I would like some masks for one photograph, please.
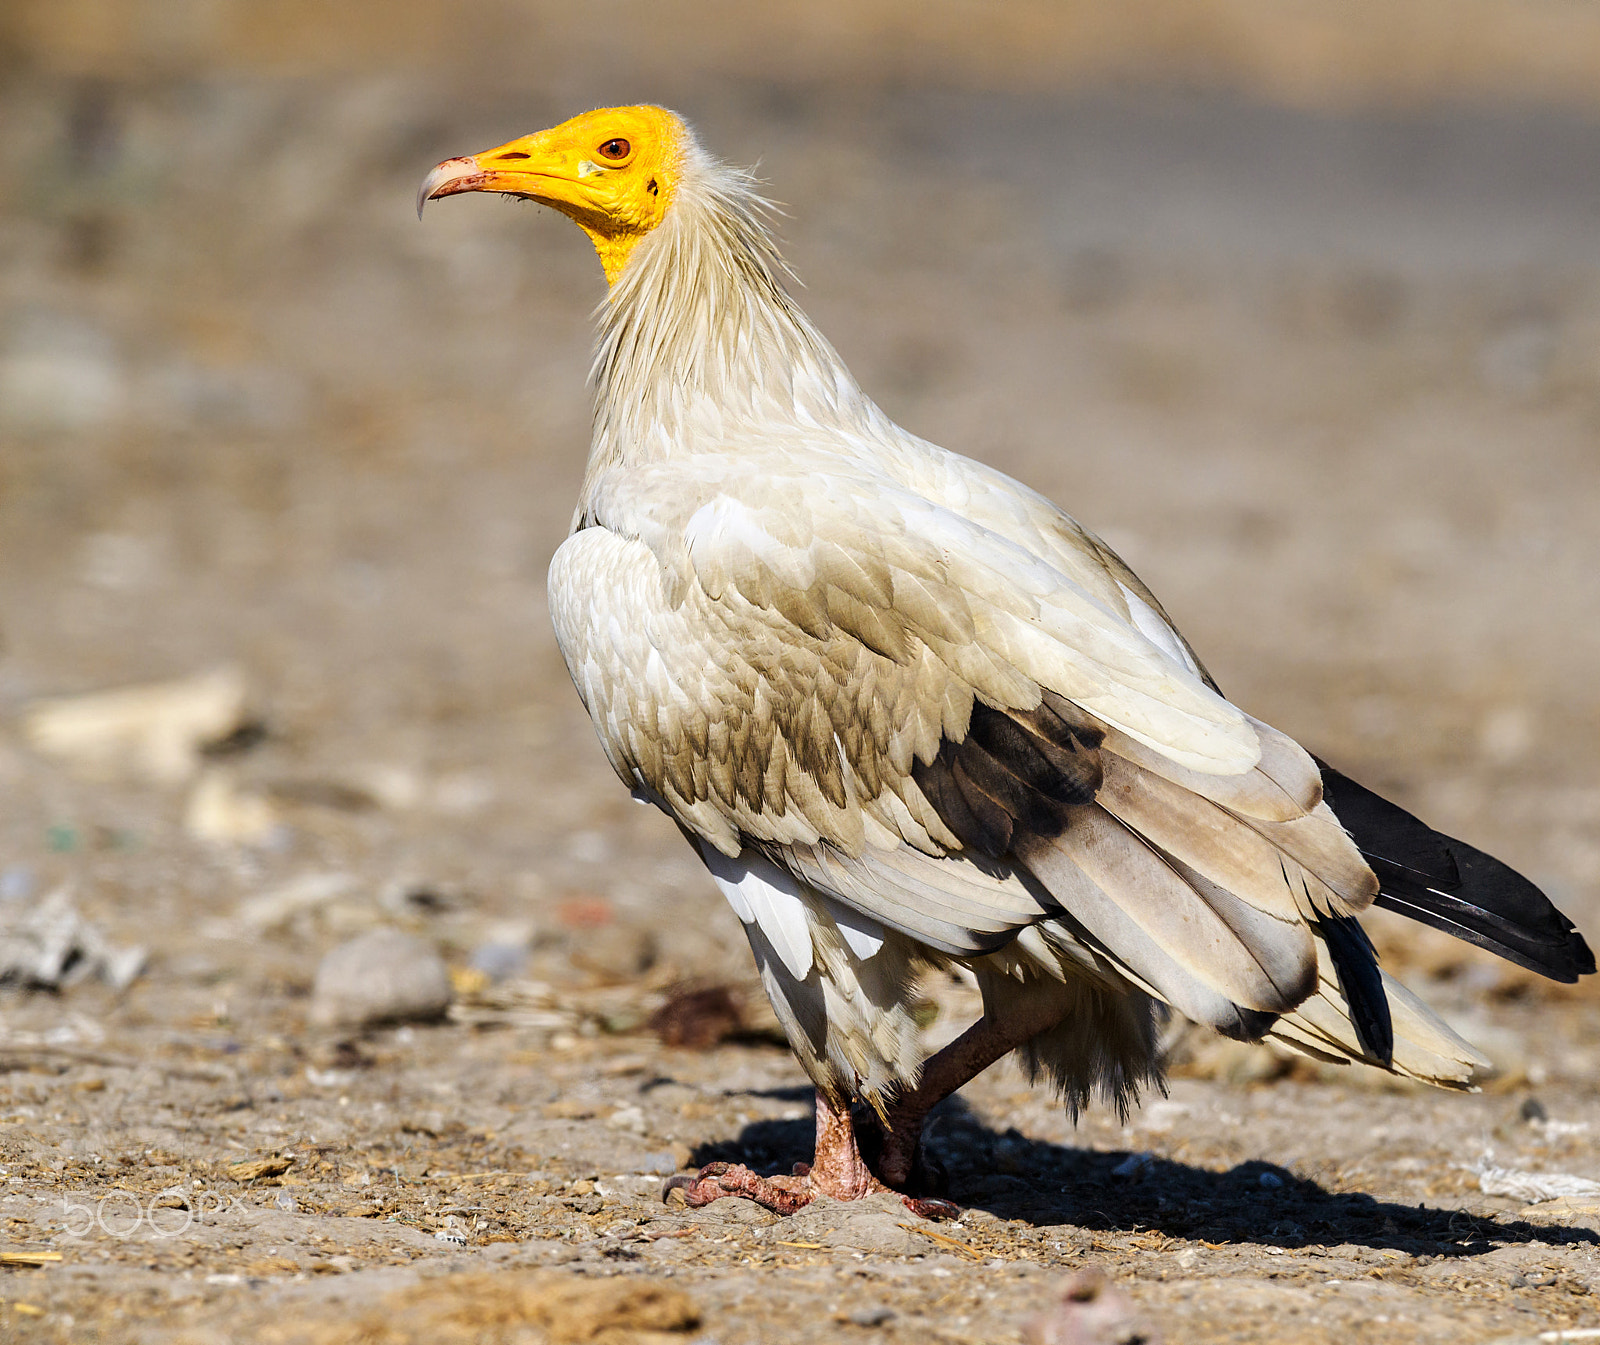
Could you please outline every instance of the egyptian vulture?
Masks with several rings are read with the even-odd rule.
[[[810,1169],[772,1178],[720,1163],[677,1183],[693,1205],[735,1193],[790,1212],[820,1192],[846,1199],[889,1187],[916,1201],[933,1181],[918,1139],[930,1108],[1010,1051],[1077,1109],[1097,1093],[1121,1107],[1160,1076],[1158,1029],[1169,1009],[1238,1039],[1274,1038],[1324,1061],[1357,1061],[1438,1085],[1465,1086],[1482,1057],[1382,969],[1356,917],[1375,903],[1452,933],[1562,982],[1596,969],[1585,940],[1532,884],[1480,851],[1434,832],[1227,701],[1152,593],[1106,544],[1034,490],[900,429],[868,398],[789,293],[753,177],[710,157],[681,117],[653,105],[601,110],[431,170],[417,201],[481,190],[531,199],[569,215],[593,241],[611,288],[599,316],[594,434],[571,532],[551,561],[548,598],[559,646],[611,764],[627,788],[674,819],[743,923],[768,996],[816,1092],[816,1154]],[[982,992],[983,1016],[953,1043],[923,1060],[912,1014],[913,982],[928,966],[967,968]]]

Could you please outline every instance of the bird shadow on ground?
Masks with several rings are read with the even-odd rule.
[[[1131,1151],[1095,1151],[1031,1139],[1012,1129],[998,1131],[980,1121],[959,1097],[943,1102],[929,1121],[927,1146],[949,1177],[948,1196],[958,1204],[1040,1227],[1067,1225],[1096,1232],[1150,1232],[1210,1243],[1242,1243],[1286,1249],[1348,1245],[1434,1257],[1476,1257],[1504,1244],[1540,1241],[1553,1246],[1600,1246],[1600,1234],[1588,1228],[1473,1214],[1462,1210],[1380,1201],[1364,1193],[1334,1192],[1273,1164],[1251,1160],[1222,1172]],[[734,1139],[704,1143],[692,1155],[696,1166],[715,1161],[744,1163],[759,1172],[787,1172],[795,1162],[810,1160],[814,1137],[811,1119],[752,1121]],[[812,1101],[810,1088],[784,1088],[759,1094],[787,1101]]]

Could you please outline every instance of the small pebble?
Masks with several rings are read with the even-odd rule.
[[[297,1208],[296,1200],[286,1191],[280,1191],[274,1202],[277,1208],[285,1212],[294,1212]]]
[[[1261,1172],[1258,1178],[1259,1185],[1265,1189],[1274,1190],[1283,1188],[1284,1182],[1282,1178],[1272,1172]]]
[[[362,1027],[388,1022],[421,1021],[441,1018],[449,1007],[453,994],[448,972],[440,956],[429,944],[396,930],[379,928],[334,948],[322,961],[316,975],[309,1015],[311,1023],[325,1027]]]
[[[859,1310],[849,1314],[848,1319],[851,1324],[861,1327],[869,1328],[880,1327],[894,1320],[896,1316],[894,1311],[886,1307]]]
[[[643,1134],[647,1129],[647,1123],[641,1108],[635,1105],[620,1107],[606,1119],[606,1124],[611,1128]]]
[[[520,973],[527,962],[528,950],[526,944],[495,941],[491,941],[480,945],[472,954],[469,963],[471,968],[482,973],[492,982],[499,982],[510,978]]]

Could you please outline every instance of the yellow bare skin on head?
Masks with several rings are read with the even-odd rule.
[[[609,282],[616,282],[639,240],[660,223],[670,204],[681,169],[686,131],[679,117],[662,108],[642,105],[589,111],[558,126],[475,155],[443,162],[426,177],[419,195],[419,210],[427,200],[468,191],[494,191],[532,199],[561,211],[583,228],[593,242]]]

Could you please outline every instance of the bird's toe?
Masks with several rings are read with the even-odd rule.
[[[668,1179],[663,1188],[663,1200],[670,1203],[675,1191],[690,1208],[701,1207],[721,1198],[732,1196],[747,1198],[781,1215],[792,1214],[812,1201],[815,1194],[808,1179],[803,1176],[762,1177],[745,1166],[718,1162],[707,1165],[694,1174],[680,1174]]]

